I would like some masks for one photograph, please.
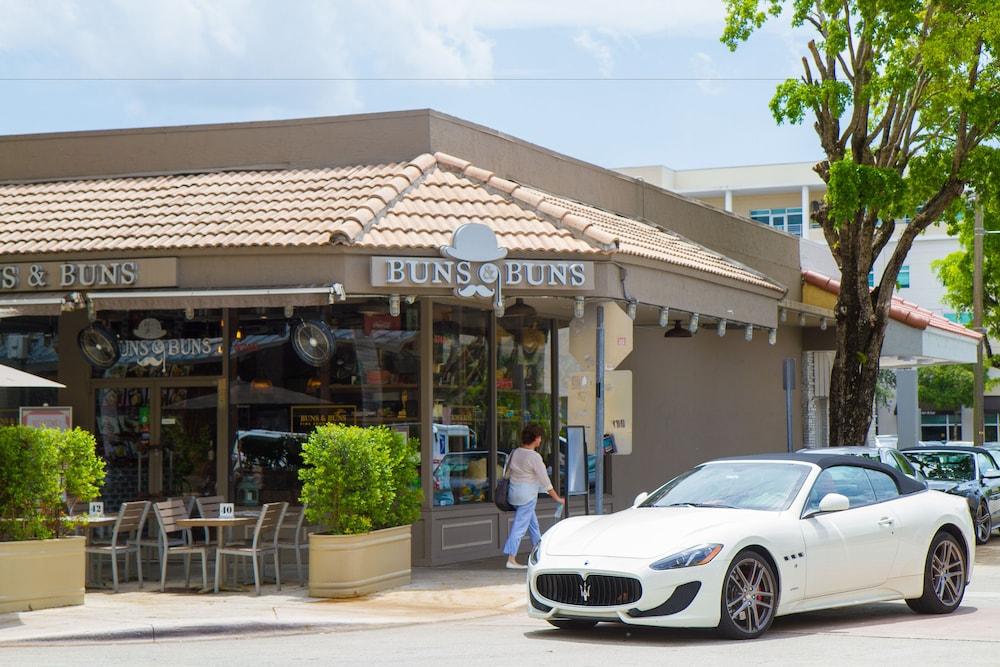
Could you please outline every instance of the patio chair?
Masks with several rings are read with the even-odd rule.
[[[212,496],[195,497],[195,503],[200,517],[206,518],[219,517],[220,504],[225,501],[224,496],[218,495]],[[207,526],[204,530],[204,537],[206,544],[210,544],[212,540],[210,530]]]
[[[208,547],[204,545],[196,545],[192,544],[190,529],[181,528],[176,524],[177,519],[188,518],[188,513],[181,499],[172,499],[154,504],[154,512],[158,526],[158,538],[161,573],[160,591],[164,592],[169,557],[173,555],[184,555],[185,575],[185,587],[190,587],[190,562],[192,554],[200,554],[202,562],[202,588],[207,590]]]
[[[143,583],[142,565],[136,540],[143,528],[150,505],[149,501],[135,501],[122,504],[112,530],[111,539],[108,544],[94,544],[86,546],[86,553],[97,556],[106,555],[111,558],[113,585],[113,591],[118,593],[118,573],[117,562],[119,553],[125,555],[125,581],[129,579],[129,554],[135,554],[137,573],[140,589]],[[101,570],[97,572],[99,580]]]
[[[285,512],[282,527],[287,528],[291,527],[293,531],[291,536],[277,541],[277,547],[279,554],[283,550],[292,550],[295,556],[299,586],[304,585],[302,565],[302,551],[308,549],[308,541],[304,526],[304,507],[288,507]]]
[[[162,538],[158,526],[147,524],[146,534],[139,533],[134,543],[139,547],[140,559],[144,549],[148,554],[151,550],[157,555],[157,563],[162,566],[163,562],[162,558],[163,546]],[[166,542],[166,546],[181,546],[186,544],[182,536],[173,536]],[[152,556],[147,556],[146,561],[148,565],[152,560]],[[176,518],[187,518],[190,513],[186,513],[182,516]],[[154,510],[154,521],[158,522],[158,518]]]
[[[216,548],[215,593],[219,590],[220,576],[224,556],[235,556],[251,558],[252,563],[256,596],[260,594],[262,571],[261,560],[268,552],[273,553],[275,570],[275,578],[277,590],[281,590],[279,554],[277,546],[278,535],[287,506],[286,502],[264,504],[259,516],[250,542],[242,545],[229,544]]]

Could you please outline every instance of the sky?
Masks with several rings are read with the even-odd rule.
[[[733,54],[719,41],[725,15],[721,0],[0,0],[0,134],[11,134],[312,117],[430,107],[490,127],[580,159],[607,167],[664,164],[677,169],[812,160],[819,155],[819,142],[811,126],[777,126],[767,106],[779,80],[798,76],[808,35],[781,18],[769,23]]]

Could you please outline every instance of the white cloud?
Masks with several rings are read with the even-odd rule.
[[[697,52],[690,58],[690,63],[693,76],[700,79],[695,83],[701,91],[708,95],[719,95],[724,92],[724,88],[719,81],[715,81],[720,75],[712,57],[704,52]]]
[[[574,43],[584,51],[593,57],[597,62],[598,71],[602,77],[610,77],[612,73],[614,64],[614,58],[610,46],[604,42],[597,40],[591,35],[590,31],[585,30],[578,33],[574,38]]]

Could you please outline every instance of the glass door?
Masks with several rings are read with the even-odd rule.
[[[218,392],[216,386],[196,386],[192,387],[164,387],[159,390],[159,434],[158,441],[162,448],[162,492],[164,496],[203,495],[213,495],[217,493],[216,482],[216,453]]]
[[[103,493],[106,511],[115,512],[122,502],[149,497],[149,456],[153,435],[151,392],[150,387],[100,387],[96,392],[96,432],[98,444],[98,453],[106,461],[106,476]]]

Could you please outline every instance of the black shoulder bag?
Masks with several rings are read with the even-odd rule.
[[[508,474],[508,468],[514,452],[511,452],[504,467],[502,478],[497,481],[494,493],[494,503],[501,511],[508,512],[515,511],[516,507],[510,504],[508,500],[509,486],[510,480]]]

